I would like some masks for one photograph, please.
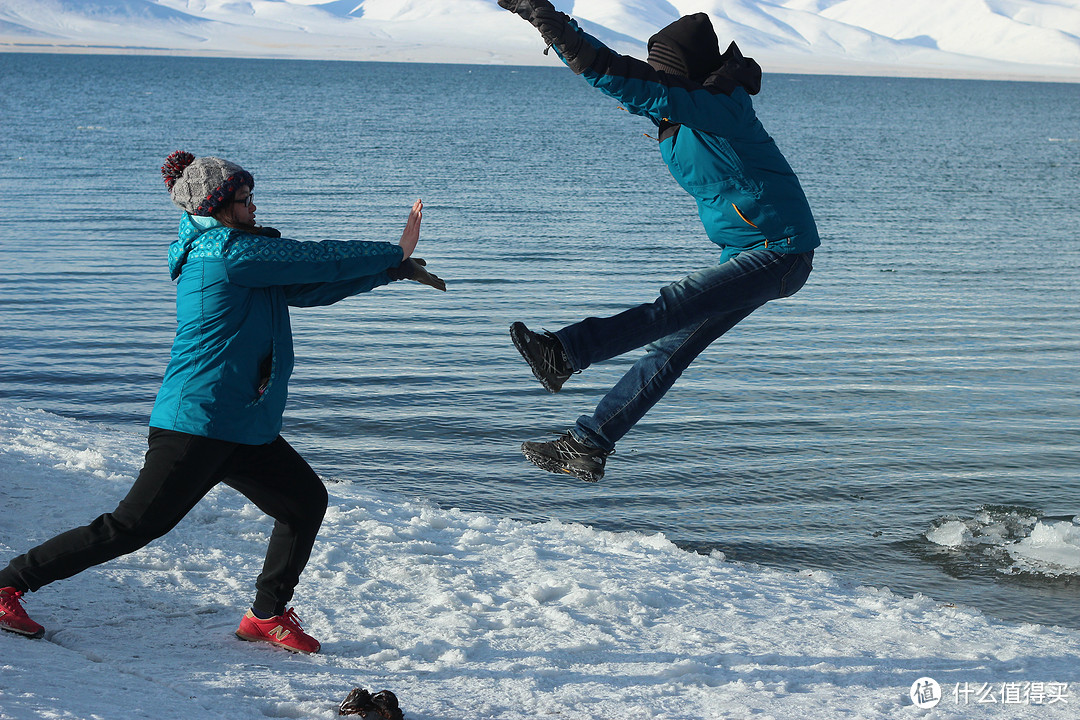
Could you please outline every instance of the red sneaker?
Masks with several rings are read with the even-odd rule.
[[[285,613],[266,620],[258,619],[250,609],[243,618],[235,634],[239,638],[246,641],[263,641],[290,651],[311,654],[319,652],[321,648],[320,643],[302,630],[299,618],[293,609],[289,608]]]
[[[24,595],[13,587],[0,588],[0,629],[21,634],[33,638],[42,638],[45,631],[41,625],[30,619],[22,607],[19,599]]]

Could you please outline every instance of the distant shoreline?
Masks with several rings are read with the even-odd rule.
[[[97,44],[54,43],[14,40],[0,36],[0,54],[55,54],[212,58],[227,59],[407,63],[490,66],[561,67],[561,63],[548,56],[539,55],[538,62],[528,62],[529,56],[517,54],[511,57],[503,57],[496,54],[488,57],[469,56],[449,57],[438,53],[449,48],[378,48],[355,52],[356,56],[345,56],[340,52],[323,56],[309,46],[291,46],[285,52],[261,51],[251,48],[236,52],[213,49],[170,48]],[[782,56],[759,51],[756,55],[769,74],[780,74],[970,80],[1080,84],[1080,68],[1043,66],[1028,66],[1012,63],[1003,63],[1001,72],[992,72],[984,67],[951,67],[877,63],[863,60],[823,59],[810,61],[809,57],[786,54]],[[468,54],[468,50],[460,48],[459,53]]]

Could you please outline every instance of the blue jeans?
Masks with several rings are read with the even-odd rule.
[[[593,364],[647,345],[646,352],[602,399],[592,414],[580,416],[572,433],[580,440],[609,451],[671,387],[693,360],[709,345],[766,302],[795,294],[804,284],[812,268],[813,251],[800,254],[784,254],[762,248],[744,252],[719,265],[699,270],[661,289],[659,298],[606,318],[588,318],[556,332],[574,369],[583,370]]]

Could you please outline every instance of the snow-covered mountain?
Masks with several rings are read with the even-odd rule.
[[[658,28],[686,13],[708,11],[722,40],[731,37],[772,70],[882,74],[1007,77],[1032,76],[1080,80],[1080,0],[555,0],[555,6],[575,16],[590,32],[622,52],[643,56],[645,40]],[[334,59],[525,64],[547,64],[538,35],[523,21],[498,7],[495,0],[0,0],[0,51],[128,52]]]

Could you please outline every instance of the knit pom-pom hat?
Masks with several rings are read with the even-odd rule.
[[[189,152],[177,151],[169,155],[161,169],[164,181],[174,203],[183,210],[193,215],[210,216],[235,197],[236,191],[243,185],[254,188],[254,177],[238,165],[217,157],[207,157],[197,158]]]

